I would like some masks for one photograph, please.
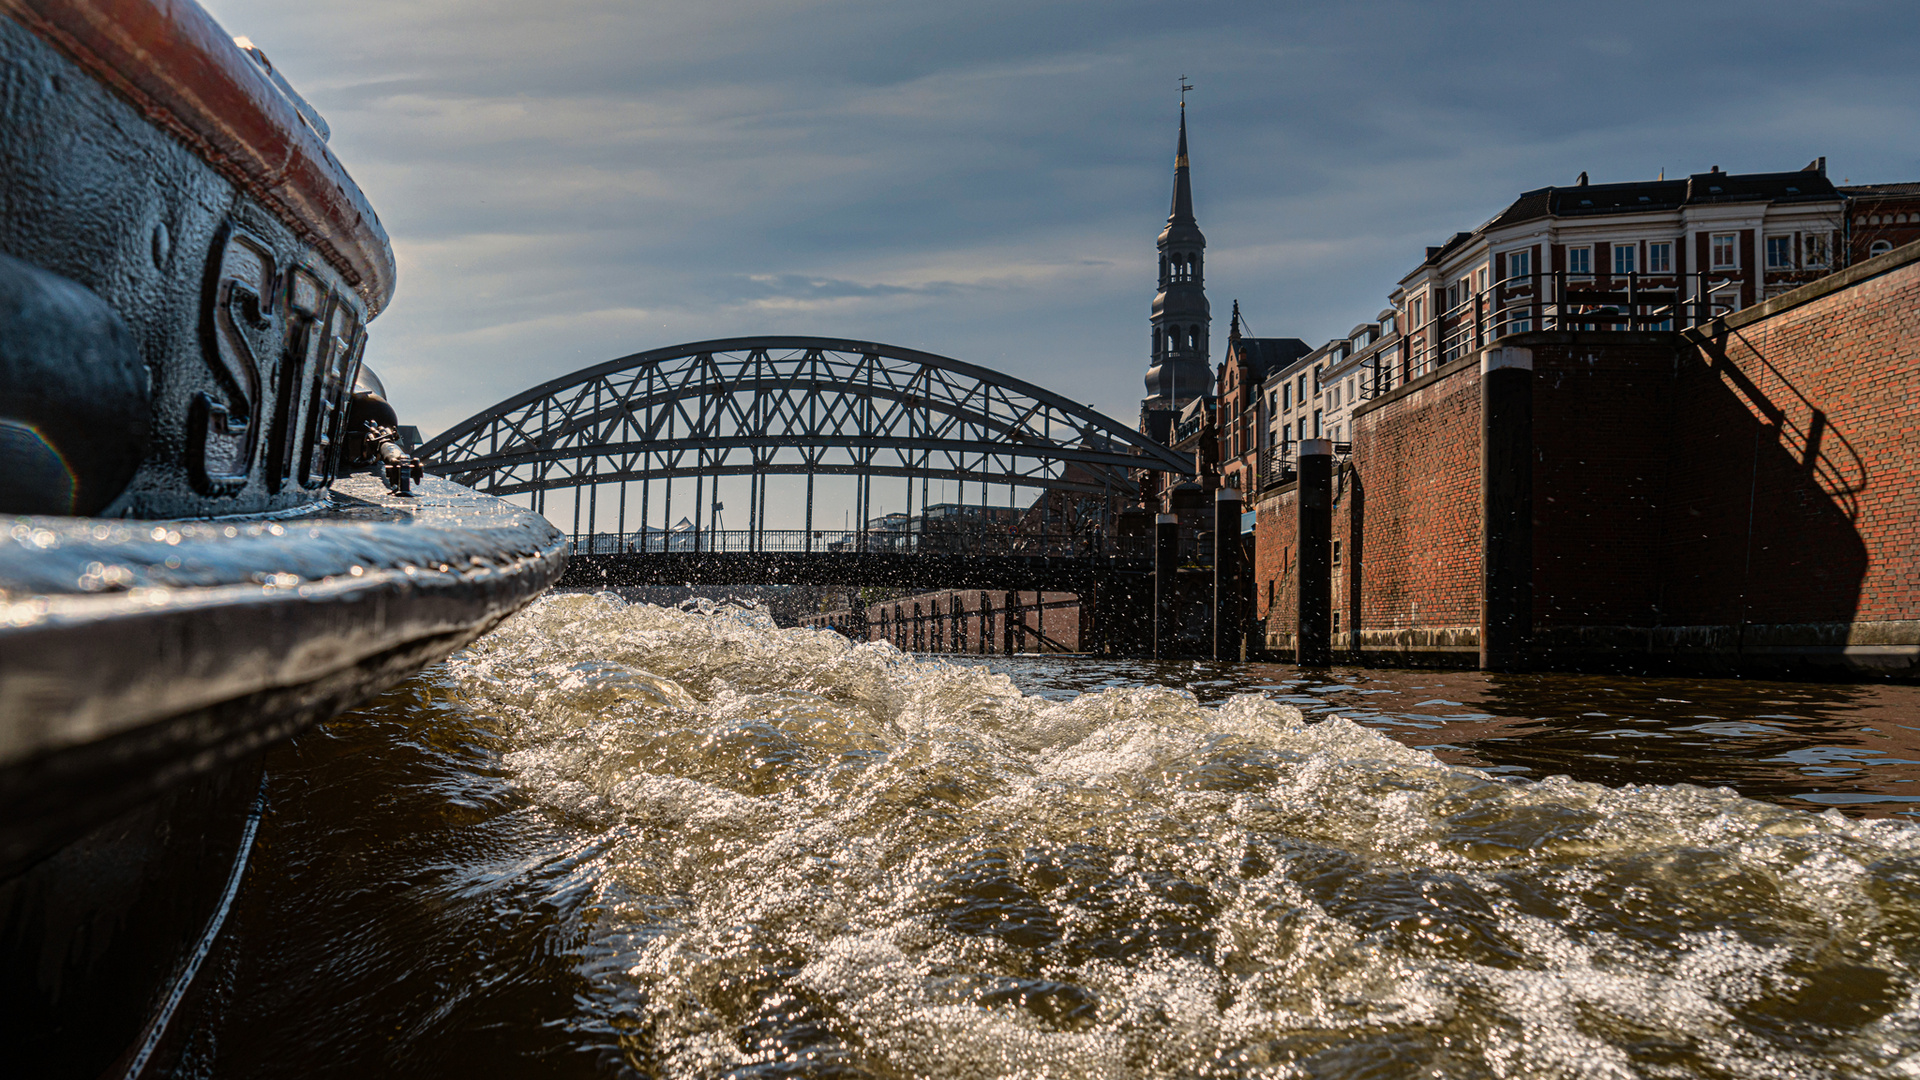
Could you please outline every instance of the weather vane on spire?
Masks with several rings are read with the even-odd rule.
[[[1186,92],[1195,89],[1193,85],[1187,81],[1187,77],[1183,74],[1179,76],[1180,92],[1180,107],[1184,109]]]

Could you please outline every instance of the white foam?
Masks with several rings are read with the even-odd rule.
[[[1803,813],[1693,786],[1608,788],[1566,780],[1502,783],[1338,718],[1308,724],[1297,710],[1250,694],[1209,709],[1177,689],[1118,689],[1047,702],[979,666],[916,660],[885,644],[851,644],[830,631],[778,630],[758,611],[631,606],[609,596],[561,596],[538,603],[455,660],[456,683],[470,708],[493,717],[514,745],[503,764],[526,796],[564,825],[605,841],[600,900],[585,922],[596,952],[631,950],[592,1003],[629,1031],[635,1067],[670,1075],[715,1075],[778,1061],[886,1075],[1135,1077],[1199,1075],[1920,1076],[1915,970],[1920,964],[1920,836],[1914,826]]]

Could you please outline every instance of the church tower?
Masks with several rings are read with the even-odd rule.
[[[1157,243],[1159,258],[1159,287],[1151,308],[1152,364],[1145,378],[1147,396],[1143,403],[1143,417],[1159,411],[1173,412],[1196,397],[1212,396],[1212,373],[1209,358],[1210,309],[1204,293],[1204,238],[1193,214],[1184,105],[1182,99],[1171,212]]]

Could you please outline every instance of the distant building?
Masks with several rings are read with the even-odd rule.
[[[1272,410],[1267,400],[1267,382],[1276,372],[1288,368],[1313,350],[1299,338],[1261,338],[1243,335],[1238,303],[1234,306],[1225,360],[1220,366],[1217,382],[1217,456],[1222,484],[1250,494],[1258,488],[1261,465],[1273,443]]]
[[[1849,264],[1886,253],[1920,239],[1920,183],[1845,186],[1838,189],[1847,199]]]
[[[1595,315],[1589,326],[1617,329],[1667,329],[1742,309],[1835,270],[1846,224],[1846,197],[1829,182],[1822,158],[1797,172],[1730,174],[1714,169],[1682,179],[1590,185],[1584,172],[1574,186],[1529,190],[1486,224],[1427,249],[1426,257],[1391,294],[1407,339],[1394,364],[1376,371],[1379,392],[1481,348],[1498,335],[1536,329],[1549,314],[1562,326],[1568,313]]]

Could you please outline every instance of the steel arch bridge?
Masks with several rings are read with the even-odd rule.
[[[925,352],[868,341],[773,335],[724,339],[670,346],[604,362],[530,388],[455,425],[419,449],[429,471],[497,496],[530,495],[541,510],[548,490],[587,488],[591,508],[601,485],[618,484],[623,532],[628,484],[641,484],[641,521],[647,520],[650,483],[677,480],[743,476],[751,478],[748,519],[756,551],[765,526],[766,478],[783,474],[807,476],[807,533],[813,534],[813,477],[835,475],[856,477],[855,512],[866,522],[875,479],[905,478],[910,515],[916,479],[924,512],[929,480],[955,480],[965,505],[968,485],[977,484],[983,505],[989,485],[1036,489],[1079,503],[1098,497],[1104,515],[1115,496],[1138,490],[1132,472],[1145,469],[1192,475],[1192,462],[1111,418],[1049,390],[980,366]],[[694,526],[698,536],[704,493],[696,488]]]

